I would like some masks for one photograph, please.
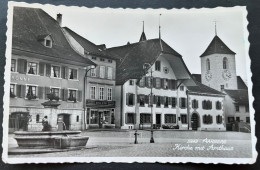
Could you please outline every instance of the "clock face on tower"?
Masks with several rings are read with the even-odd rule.
[[[212,73],[209,71],[207,71],[205,75],[205,79],[208,81],[210,81],[212,78]]]
[[[230,71],[226,70],[224,70],[222,74],[223,79],[227,81],[232,77],[232,73],[231,75]]]

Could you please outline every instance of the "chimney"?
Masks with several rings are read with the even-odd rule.
[[[57,19],[56,19],[60,26],[62,26],[62,14],[58,13],[60,14],[57,14]]]

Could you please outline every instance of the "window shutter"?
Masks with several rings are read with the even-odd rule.
[[[196,108],[198,108],[198,99],[196,102]]]
[[[196,108],[195,107],[194,101],[196,100],[192,100],[192,108]]]
[[[145,95],[145,103],[148,104],[149,102],[149,96],[147,95]]]
[[[73,71],[73,77],[74,79],[78,79],[78,77],[76,76],[78,76],[77,73],[77,71],[79,70],[75,69]]]
[[[108,76],[108,67],[105,67],[105,77],[107,80]]]
[[[77,92],[77,101],[82,102],[82,92],[83,91],[79,90]]]
[[[112,76],[112,80],[115,80],[116,72],[115,73],[114,68],[111,67]]]
[[[63,78],[64,80],[65,76],[65,67],[63,65],[61,68],[61,78]]]
[[[137,95],[137,103],[140,103],[140,95],[141,94]]]
[[[43,87],[39,86],[38,89],[38,97],[39,99],[43,99]]]
[[[45,99],[48,100],[47,94],[50,94],[50,87],[45,87]]]
[[[18,59],[18,63],[17,70],[19,73],[23,73],[24,75],[27,71],[27,61],[24,59]]]
[[[20,94],[21,98],[25,98],[25,95],[26,91],[25,93],[26,89],[26,85],[21,85],[21,93]]]
[[[96,77],[100,77],[100,66],[97,66],[96,69]]]
[[[133,95],[133,105],[135,105],[135,94],[131,94]]]
[[[157,78],[153,78],[152,83],[153,81],[153,87],[156,88],[156,82]]]
[[[164,79],[162,77],[161,82],[161,88],[165,89],[164,88]]]
[[[21,85],[16,85],[16,93],[17,97],[21,98]]]
[[[160,96],[155,96],[155,101],[154,99],[155,103],[155,105],[158,101],[158,97]]]
[[[40,76],[44,76],[44,71],[45,63],[40,62],[39,65],[39,74]]]
[[[168,79],[168,89],[172,89],[172,80],[170,79]]]
[[[68,89],[63,89],[64,91],[63,100],[66,101],[67,101],[68,97]]]
[[[175,90],[176,90],[177,87],[176,80],[172,80],[172,89]]]
[[[69,68],[68,67],[64,67],[64,79],[68,79],[68,72]]]
[[[64,100],[64,89],[60,89],[60,97],[59,95],[60,100]]]
[[[46,64],[46,76],[50,77],[51,75],[51,65],[50,64]]]
[[[148,77],[146,77],[144,78],[145,82],[145,87],[148,87]]]
[[[126,105],[129,105],[129,93],[127,93],[126,96]]]

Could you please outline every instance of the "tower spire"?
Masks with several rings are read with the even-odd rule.
[[[159,14],[159,38],[161,49],[162,52],[163,50],[161,39],[161,27],[160,20],[161,14]]]
[[[217,36],[217,23],[216,25],[217,21],[216,20],[214,21],[215,25],[215,36]]]
[[[143,23],[143,29],[139,42],[144,41],[146,41],[146,39],[147,41],[146,36],[144,32],[144,21],[142,21]]]

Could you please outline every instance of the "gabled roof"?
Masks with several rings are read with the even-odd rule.
[[[200,57],[207,56],[213,54],[235,54],[235,52],[234,52],[228,48],[226,44],[216,35],[211,42],[205,51]]]
[[[66,39],[59,25],[55,19],[54,19],[44,11],[42,9],[36,8],[14,7],[13,20],[12,50],[12,54],[13,53],[20,55],[30,54],[27,56],[30,57],[36,56],[42,59],[49,58],[47,60],[61,62],[69,64],[77,64],[83,66],[90,64],[96,64],[91,61],[83,57],[74,51]],[[42,37],[51,35],[53,41],[52,48],[46,48],[39,40],[39,38],[44,38]]]
[[[241,89],[237,90],[229,90],[225,89],[224,91],[228,94],[226,95],[229,95],[236,104],[244,105],[248,105],[249,103],[248,94],[248,90]]]
[[[190,93],[198,93],[202,94],[215,95],[219,95],[224,96],[225,94],[219,91],[209,87],[195,80],[194,80],[196,84],[196,86],[187,86],[189,94]]]
[[[118,47],[111,48],[106,50],[109,54],[114,56],[118,58],[117,68],[116,73],[117,78],[116,83],[118,85],[124,84],[127,80],[132,79],[139,79],[146,74],[143,69],[143,64],[148,63],[152,65],[157,60],[160,55],[164,55],[168,59],[171,64],[177,79],[187,79],[191,78],[188,70],[180,54],[174,50],[167,44],[161,40],[163,51],[161,51],[160,39],[150,39],[152,40],[143,41],[136,43],[131,44]]]
[[[237,85],[238,89],[242,89],[246,90],[249,88],[247,86],[240,76],[237,76]]]

